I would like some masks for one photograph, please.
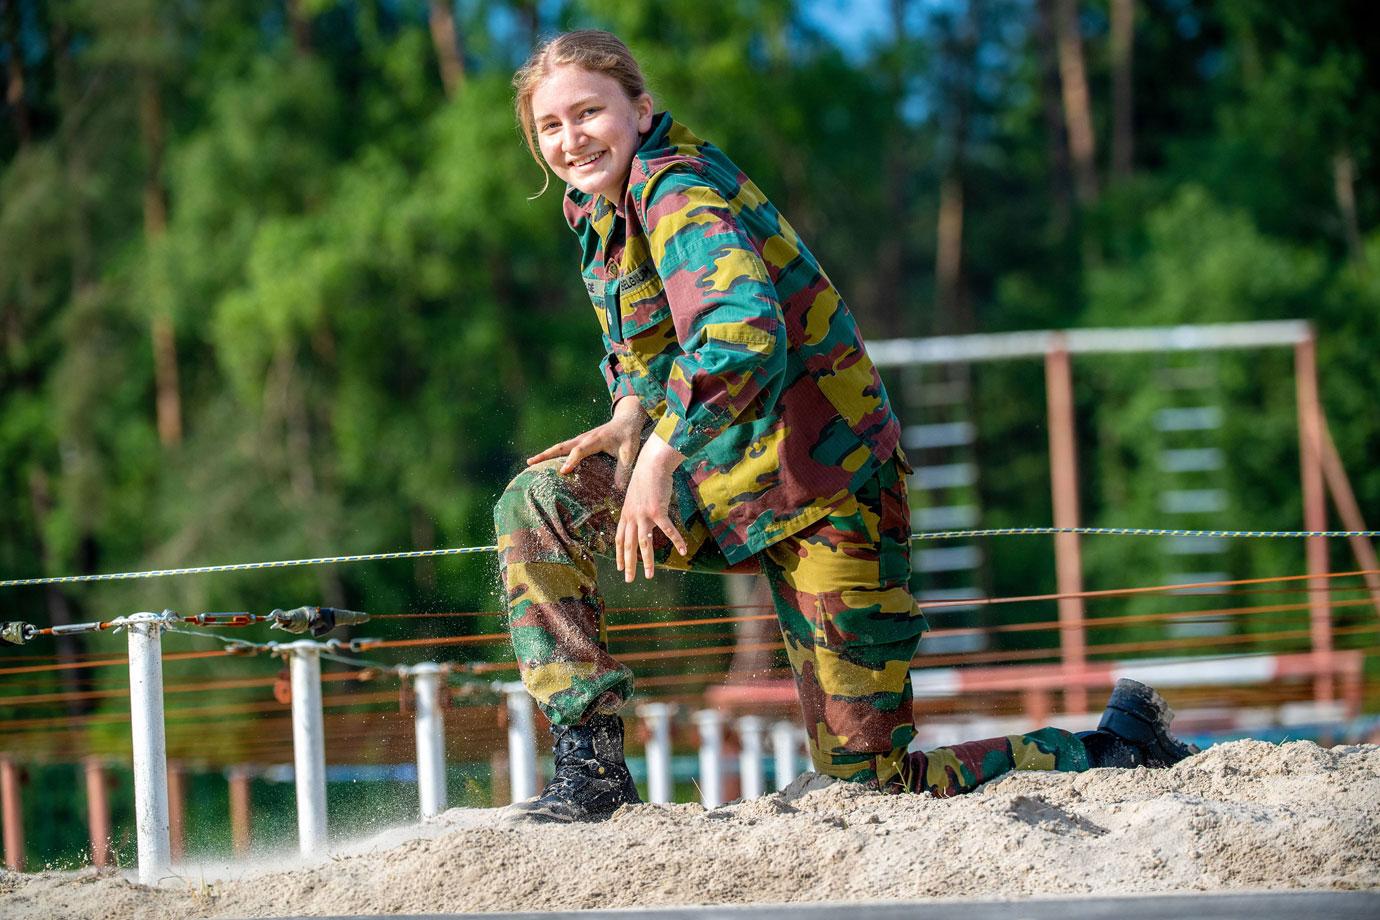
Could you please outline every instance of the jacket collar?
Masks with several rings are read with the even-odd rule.
[[[640,137],[639,145],[633,156],[625,199],[617,210],[625,214],[631,204],[628,197],[653,174],[673,161],[693,158],[701,141],[673,119],[668,111],[654,114],[651,129]],[[615,209],[604,196],[585,193],[567,184],[563,208],[567,221],[574,230],[582,220],[587,220],[597,228],[608,226],[610,213]]]

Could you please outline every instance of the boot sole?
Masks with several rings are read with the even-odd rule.
[[[1146,759],[1146,766],[1155,767],[1170,766],[1198,752],[1198,748],[1175,737],[1170,728],[1174,714],[1168,704],[1153,688],[1134,680],[1124,678],[1117,681],[1098,727],[1133,743],[1142,749]]]
[[[575,813],[570,810],[556,806],[539,806],[533,807],[528,803],[516,803],[507,808],[502,820],[506,824],[545,823],[573,824],[578,823],[595,823],[607,820],[616,812],[616,808],[609,811]]]
[[[571,803],[559,800],[544,802],[539,798],[513,803],[505,808],[503,818],[504,824],[541,823],[595,823],[607,820],[622,806],[643,804],[629,776],[626,785],[621,791],[621,799],[598,809],[578,808]]]

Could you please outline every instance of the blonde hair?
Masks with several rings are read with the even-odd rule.
[[[538,87],[555,68],[566,65],[575,65],[592,72],[604,74],[617,82],[630,100],[637,100],[647,92],[646,83],[640,67],[627,46],[613,34],[602,30],[588,29],[562,33],[540,44],[514,76],[515,107],[518,124],[530,153],[545,175],[546,181],[537,195],[542,194],[550,184],[550,175],[538,148],[532,108],[532,96]]]

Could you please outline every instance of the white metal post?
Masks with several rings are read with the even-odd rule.
[[[645,720],[648,734],[645,750],[647,768],[648,798],[651,803],[670,803],[673,799],[672,753],[670,731],[675,705],[662,703],[648,703],[637,707],[637,714]]]
[[[743,799],[755,798],[763,794],[764,785],[763,742],[762,734],[765,728],[765,720],[760,717],[750,715],[739,718],[736,724],[740,742],[739,766],[740,780],[740,794]]]
[[[444,717],[440,705],[440,697],[442,668],[437,664],[428,662],[415,665],[410,670],[414,680],[415,702],[415,730],[417,754],[417,773],[421,818],[426,819],[439,815],[447,807],[447,796],[444,745]]]
[[[141,884],[155,885],[170,872],[171,855],[161,658],[161,616],[153,614],[137,614],[127,619],[130,679],[131,730],[133,754],[138,873]]]
[[[792,722],[782,720],[773,724],[771,731],[774,763],[775,783],[777,790],[785,789],[797,776],[796,739],[796,727]]]
[[[292,654],[290,660],[295,779],[300,853],[304,856],[318,855],[326,845],[327,825],[324,740],[320,678],[320,644],[309,640],[302,640],[282,646]]]
[[[699,763],[699,780],[702,803],[706,809],[713,808],[723,803],[723,787],[722,768],[723,741],[722,732],[724,716],[716,710],[699,710],[693,716],[700,734]]]
[[[508,719],[508,735],[510,784],[512,801],[516,803],[537,795],[537,771],[534,703],[523,684],[515,682],[502,685],[506,695]]]

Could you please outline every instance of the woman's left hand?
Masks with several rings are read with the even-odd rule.
[[[688,554],[687,544],[669,517],[669,506],[672,493],[672,473],[685,458],[657,436],[653,434],[642,447],[630,479],[615,536],[615,559],[618,569],[629,583],[635,580],[639,555],[645,577],[651,580],[655,567],[653,536],[656,530],[661,530],[681,555]]]

